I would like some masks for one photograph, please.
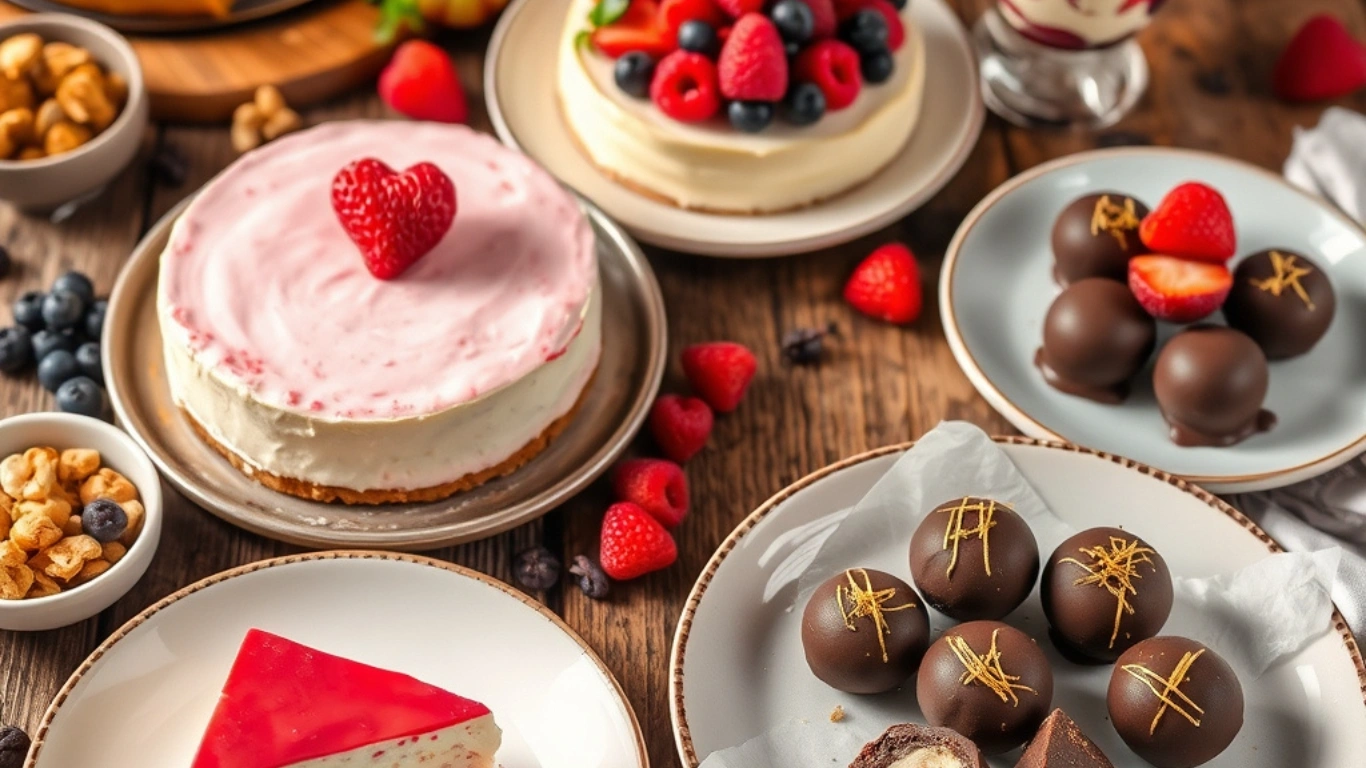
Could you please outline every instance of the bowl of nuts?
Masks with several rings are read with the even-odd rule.
[[[0,24],[0,198],[30,211],[50,211],[99,191],[133,161],[141,145],[149,118],[148,99],[138,58],[125,39],[108,27],[74,15],[40,13]]]
[[[36,413],[0,420],[0,630],[33,631],[66,627],[97,615],[127,593],[146,571],[158,548],[162,525],[161,479],[150,459],[126,433],[111,425],[89,417],[60,413]]]

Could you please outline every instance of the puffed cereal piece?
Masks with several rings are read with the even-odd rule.
[[[9,566],[26,564],[28,560],[27,553],[14,542],[9,540],[2,540],[0,543],[0,566]]]
[[[56,525],[47,515],[35,514],[22,517],[15,521],[10,532],[10,540],[24,550],[29,552],[45,550],[61,541],[63,537],[62,529]]]
[[[11,141],[17,145],[24,145],[32,142],[35,138],[35,116],[32,110],[23,107],[10,110],[0,114],[0,131]]]
[[[22,454],[14,454],[0,462],[0,485],[6,494],[17,500],[34,499],[43,499],[48,497],[56,480],[55,455],[49,458],[48,454],[41,449],[31,449]]]
[[[93,137],[93,133],[90,128],[70,121],[62,121],[51,127],[44,137],[43,149],[49,156],[62,154],[76,149],[90,141]]]
[[[103,545],[102,559],[106,560],[112,565],[120,561],[127,553],[127,547],[118,541],[114,541]]]
[[[61,585],[43,572],[39,571],[33,571],[34,581],[27,595],[27,599],[34,599],[52,596],[61,593],[62,589]]]
[[[51,562],[42,571],[55,579],[70,582],[78,576],[87,563],[100,559],[102,555],[102,547],[93,537],[83,535],[65,538],[43,551]]]
[[[0,111],[5,111],[16,108],[27,108],[31,109],[35,106],[36,100],[33,87],[27,79],[16,79],[0,76]]]
[[[82,517],[75,515],[71,515],[67,520],[66,524],[62,526],[63,532],[65,536],[76,536],[84,534]]]
[[[79,66],[92,62],[92,55],[85,49],[62,41],[53,41],[45,44],[42,49],[41,56],[46,69],[53,76],[59,80],[70,73]]]
[[[25,598],[34,582],[34,572],[28,565],[0,566],[0,600],[20,600]]]
[[[266,84],[259,87],[254,94],[253,102],[260,113],[267,118],[271,117],[287,107],[282,93],[273,85]]]
[[[59,457],[58,466],[58,477],[61,483],[81,482],[97,472],[101,464],[101,456],[97,450],[76,448],[62,451]]]
[[[116,108],[121,109],[126,105],[130,92],[127,80],[119,73],[111,71],[106,74],[104,81],[104,88],[107,98]]]
[[[126,529],[118,541],[126,547],[131,547],[139,535],[145,522],[145,509],[139,501],[134,500],[119,504],[124,510],[128,521]]]
[[[24,147],[16,156],[18,160],[33,160],[42,159],[48,156],[44,148],[35,145],[33,146]]]
[[[301,116],[293,110],[288,108],[283,108],[269,118],[261,128],[262,137],[267,141],[272,141],[283,135],[297,131],[304,125]]]
[[[101,131],[111,125],[118,112],[105,93],[103,75],[94,75],[79,69],[63,79],[56,92],[56,99],[68,116],[76,122],[93,127],[97,131]]]
[[[79,572],[70,582],[72,586],[78,586],[89,582],[106,572],[112,567],[112,564],[102,559],[97,559],[86,562]]]
[[[58,101],[54,98],[48,98],[39,105],[35,113],[35,133],[41,140],[56,124],[69,120]]]
[[[17,79],[25,77],[39,61],[42,53],[43,43],[42,37],[34,33],[23,33],[12,36],[0,43],[0,69],[8,78]]]
[[[80,488],[80,498],[83,505],[88,504],[98,498],[108,498],[122,505],[126,502],[137,500],[138,496],[136,489],[125,477],[109,467],[103,467],[83,482]]]
[[[55,496],[40,501],[32,500],[26,500],[16,503],[13,513],[16,521],[30,515],[39,514],[47,516],[59,529],[63,529],[72,515],[72,507],[68,502]]]
[[[12,525],[12,519],[8,511],[0,511],[0,543],[6,542]]]

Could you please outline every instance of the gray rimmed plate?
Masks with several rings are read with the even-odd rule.
[[[84,10],[53,0],[11,0],[14,4],[31,11],[52,13],[56,12],[81,15],[125,33],[174,33],[212,30],[266,18],[297,8],[314,0],[238,0],[230,14],[222,18],[205,15],[198,16],[144,15],[121,15]]]
[[[195,503],[231,523],[264,536],[304,546],[328,548],[430,549],[488,537],[539,517],[576,494],[605,471],[637,433],[658,390],[666,363],[667,340],[663,298],[651,267],[633,241],[591,204],[583,204],[596,233],[604,304],[602,359],[580,411],[566,430],[530,463],[508,476],[440,502],[359,507],[314,502],[274,492],[243,475],[197,437],[172,400],[165,375],[156,307],[158,261],[184,203],[158,222],[137,247],[112,291],[102,344],[106,382],[119,422],[144,448],[172,484]]]
[[[1126,456],[1191,480],[1219,494],[1261,490],[1298,482],[1337,467],[1366,449],[1366,230],[1324,202],[1293,187],[1273,173],[1236,160],[1202,152],[1164,148],[1129,148],[1076,154],[1038,167],[1010,180],[986,197],[963,222],[946,255],[940,283],[941,314],[949,344],[960,366],[984,398],[1021,431],[1033,437],[1062,440]],[[1051,277],[1050,231],[1057,214],[1072,200],[1093,190],[1116,189],[1155,205],[1175,185],[1192,179],[1210,184],[1225,194],[1237,223],[1239,256],[1278,246],[1307,254],[1330,275],[1337,297],[1337,313],[1328,334],[1313,350],[1298,358],[1272,363],[1266,407],[1278,417],[1276,428],[1228,448],[1183,448],[1172,443],[1152,392],[1150,367],[1136,379],[1131,397],[1121,406],[1103,405],[1061,393],[1048,386],[1032,365],[1046,311],[1059,291]]]

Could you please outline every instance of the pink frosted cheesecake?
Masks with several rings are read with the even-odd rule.
[[[538,453],[570,420],[597,366],[601,348],[601,302],[593,231],[574,199],[528,158],[464,127],[402,122],[339,122],[292,135],[244,157],[207,186],[177,223],[161,261],[158,308],[171,395],[203,438],[244,472],[275,490],[322,501],[383,503],[439,499],[512,471]]]

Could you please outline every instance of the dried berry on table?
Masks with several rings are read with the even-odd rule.
[[[516,559],[515,570],[518,581],[526,588],[532,590],[547,590],[552,588],[558,583],[562,565],[549,549],[543,546],[536,546],[519,553]]]
[[[149,163],[151,175],[156,182],[169,187],[177,188],[183,185],[187,178],[189,170],[189,161],[178,145],[170,143],[162,143]]]
[[[0,768],[21,768],[25,760],[31,745],[31,741],[28,735],[18,727],[9,726],[0,728]]]
[[[611,585],[610,580],[602,569],[590,559],[583,555],[577,555],[569,569],[571,574],[579,577],[578,583],[580,588],[588,598],[598,600],[604,599],[609,595]]]
[[[798,328],[784,334],[781,343],[784,358],[795,365],[811,365],[819,362],[824,351],[824,336],[838,334],[838,326],[833,321],[825,328]]]

